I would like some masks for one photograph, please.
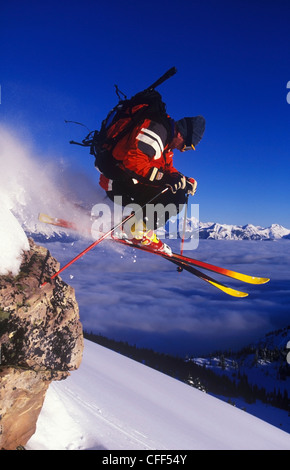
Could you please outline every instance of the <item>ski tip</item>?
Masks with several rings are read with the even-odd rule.
[[[43,213],[39,213],[38,215],[38,219],[40,222],[47,223],[51,223],[51,217],[48,215]]]
[[[231,289],[228,291],[224,290],[224,292],[233,297],[240,298],[244,298],[248,297],[249,294],[244,292]]]
[[[223,292],[232,297],[243,298],[247,297],[249,294],[245,292],[240,291],[226,286],[215,281],[211,280],[209,281],[207,281],[211,284],[216,287]]]
[[[270,281],[270,278],[266,278],[253,276],[249,276],[249,277],[250,278],[245,281],[252,284],[260,285],[258,284],[265,284]],[[240,280],[244,280],[243,278]]]
[[[229,289],[224,290],[224,292],[233,297],[242,298],[248,297],[249,294],[245,292],[240,291],[232,289],[229,288]]]
[[[249,294],[244,292],[239,292],[239,294],[234,296],[237,296],[235,297],[243,298],[248,297]]]
[[[260,278],[260,284],[265,284],[269,282],[270,280],[270,278]]]

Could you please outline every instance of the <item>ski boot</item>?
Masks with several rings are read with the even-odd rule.
[[[158,251],[163,252],[171,256],[172,252],[171,248],[160,240],[152,229],[148,229],[144,221],[143,220],[139,220],[134,216],[133,220],[124,224],[120,230],[115,231],[113,237],[119,239],[124,240],[128,243],[139,245],[142,247],[147,247],[154,251]]]
[[[158,251],[163,252],[169,255],[173,254],[171,248],[160,240],[152,229],[148,229],[144,221],[142,220],[136,220],[134,224],[130,228],[130,233],[129,240],[134,244],[146,247],[154,251]]]
[[[163,252],[168,255],[170,256],[172,255],[172,251],[170,247],[166,244],[164,243],[158,238],[153,230],[146,230],[148,231],[144,232],[142,238],[133,238],[133,243],[135,243],[153,250],[154,251]]]

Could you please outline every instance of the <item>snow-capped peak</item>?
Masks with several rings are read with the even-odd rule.
[[[265,228],[251,224],[243,225],[245,226],[214,223],[206,223],[200,222],[199,227],[199,237],[202,239],[219,239],[242,240],[267,240],[290,239],[290,230],[278,224],[273,224],[269,227]]]

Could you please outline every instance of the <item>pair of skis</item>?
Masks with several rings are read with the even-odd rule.
[[[183,270],[183,269],[187,271],[208,283],[230,296],[240,298],[248,296],[248,293],[231,288],[212,278],[208,275],[196,269],[199,268],[219,274],[237,280],[247,283],[258,285],[267,283],[270,279],[261,277],[251,276],[213,265],[176,253],[169,255],[163,252],[153,250],[148,247],[135,244],[130,241],[131,240],[116,238],[112,232],[111,239],[115,242],[153,254],[155,254],[171,262],[177,266],[179,271]],[[73,230],[82,233],[83,231],[77,224],[63,219],[52,217],[41,212],[39,215],[39,221],[56,226]],[[53,275],[51,279],[55,277],[73,262],[85,254],[93,246],[99,243],[103,238],[101,237],[100,239],[66,265],[59,271]],[[41,285],[46,285],[46,282]]]
[[[153,251],[152,249],[138,245],[126,240],[113,238],[116,242],[147,252],[155,254],[177,265],[180,271],[185,270],[193,274],[199,278],[207,282],[230,296],[242,298],[248,296],[248,293],[237,290],[227,286],[214,279],[208,275],[195,268],[199,267],[208,271],[214,272],[249,284],[266,284],[270,279],[247,275],[200,261],[174,252],[170,256],[166,253],[158,251]]]

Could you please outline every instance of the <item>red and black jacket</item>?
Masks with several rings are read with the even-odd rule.
[[[136,126],[132,132],[125,136],[117,143],[112,152],[113,158],[120,170],[133,179],[135,183],[159,186],[163,175],[164,174],[179,172],[174,168],[172,159],[173,153],[169,147],[172,137],[172,132],[169,136],[169,130],[162,124],[146,118],[142,123]],[[110,190],[111,181],[103,175],[101,175],[100,182],[101,187],[106,190]]]

